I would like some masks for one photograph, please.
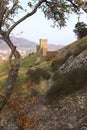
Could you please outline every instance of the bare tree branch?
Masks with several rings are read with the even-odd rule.
[[[34,9],[32,10],[34,11],[32,11],[23,17],[19,20],[13,25],[12,25],[8,31],[8,36],[14,28],[20,23],[29,17],[36,13],[37,10],[40,5],[44,2],[46,2],[46,0],[40,0],[36,5]]]
[[[14,3],[11,9],[7,11],[5,16],[3,20],[3,24],[5,22],[6,18],[8,18],[9,15],[12,11],[16,4]]]

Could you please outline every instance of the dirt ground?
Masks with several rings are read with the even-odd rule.
[[[33,118],[37,117],[37,123],[38,125],[34,127],[30,127],[29,130],[87,130],[87,88],[86,88],[72,94],[64,97],[59,98],[55,98],[52,102],[52,100],[48,100],[46,97],[41,95],[37,97],[34,97],[37,99],[37,103],[35,105],[29,106],[26,107],[26,110],[30,117],[31,116]],[[10,111],[8,111],[7,114],[3,113],[0,116],[0,130],[22,130],[22,128],[17,125],[15,121],[15,114],[10,114]]]

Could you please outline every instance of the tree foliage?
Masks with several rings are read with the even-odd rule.
[[[83,22],[77,22],[76,26],[75,24],[75,29],[73,30],[78,39],[80,39],[87,35],[87,24],[86,24]]]
[[[16,26],[21,22],[27,18],[31,16],[35,13],[36,13],[37,9],[40,8],[41,8],[41,9],[45,15],[46,18],[54,20],[53,21],[54,25],[58,25],[56,26],[61,27],[65,26],[66,22],[66,20],[67,20],[70,13],[75,12],[82,11],[79,9],[83,9],[87,14],[87,2],[84,0],[35,0],[29,1],[27,5],[28,5],[29,8],[31,8],[31,12],[29,12],[23,17],[19,20],[18,21],[14,20],[16,15],[19,15],[19,9],[22,9],[23,11],[23,7],[20,5],[20,1],[18,0],[0,0],[0,29],[6,31],[8,30],[9,33],[13,30],[15,26]]]

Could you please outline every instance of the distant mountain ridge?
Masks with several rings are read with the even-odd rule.
[[[61,45],[58,45],[52,44],[48,44],[48,51],[56,51],[62,48],[63,47],[65,46]]]
[[[31,49],[36,50],[37,43],[36,43],[32,41],[26,40],[28,39],[21,38],[11,37],[11,39],[13,43],[18,49],[23,50],[25,49],[30,50],[30,49],[33,50]],[[61,49],[63,46],[64,45],[62,45],[48,44],[48,51],[53,51]],[[0,50],[4,49],[8,50],[9,48],[7,44],[6,44],[4,40],[0,39]]]
[[[36,43],[23,38],[18,38],[12,37],[11,39],[14,45],[17,46],[18,50],[20,48],[28,48],[26,49],[31,48],[36,48]],[[5,41],[1,39],[0,42],[0,49],[9,49],[8,45],[4,42]]]

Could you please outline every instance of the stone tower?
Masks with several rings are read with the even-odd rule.
[[[47,54],[48,46],[48,42],[47,44],[48,40],[46,39],[40,39],[40,51],[42,56],[46,56]]]

